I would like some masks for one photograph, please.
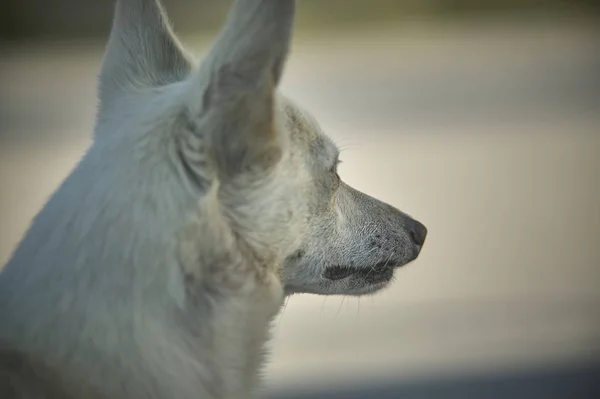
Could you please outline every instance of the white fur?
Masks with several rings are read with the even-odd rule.
[[[408,263],[417,256],[423,241],[411,238],[422,226],[401,212],[345,185],[335,171],[337,150],[309,115],[277,91],[291,39],[294,0],[237,0],[218,39],[201,65],[195,68],[166,22],[163,10],[156,0],[120,0],[117,4],[114,23],[100,75],[99,106],[93,144],[80,163],[43,208],[0,276],[0,383],[7,398],[48,397],[58,390],[64,398],[158,399],[165,398],[239,399],[256,397],[270,323],[282,304],[284,293],[302,292],[360,294],[376,291],[389,283],[391,275],[377,277],[377,272]],[[336,266],[351,272],[343,279],[326,276]]]

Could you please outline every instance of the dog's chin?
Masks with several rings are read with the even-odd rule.
[[[372,266],[368,266],[356,267],[336,265],[332,266],[327,266],[316,280],[308,281],[294,281],[289,278],[285,285],[285,292],[286,296],[302,293],[307,293],[319,295],[334,295],[357,296],[372,294],[387,287],[394,278],[394,274],[397,269],[410,263],[417,258],[418,253],[410,259],[402,261],[391,261],[378,263]]]
[[[387,262],[383,262],[370,267],[331,266],[326,268],[323,277],[330,289],[344,295],[363,295],[373,293],[386,287],[393,279],[395,269],[403,265]]]
[[[327,267],[323,275],[327,280],[336,281],[352,278],[356,280],[362,281],[367,284],[377,284],[390,281],[393,276],[394,269],[394,265],[390,265],[386,263],[380,263],[368,268],[362,268],[343,266],[333,266]]]

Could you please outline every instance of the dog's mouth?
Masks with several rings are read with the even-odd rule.
[[[380,262],[369,268],[360,268],[344,266],[331,266],[326,269],[323,275],[326,279],[334,281],[341,280],[350,277],[358,278],[370,284],[375,284],[389,281],[392,279],[395,267],[400,266],[390,262]]]

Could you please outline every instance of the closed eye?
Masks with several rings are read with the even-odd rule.
[[[340,159],[336,159],[336,160],[330,170],[330,172],[337,175],[337,171],[338,167],[342,162]]]
[[[341,178],[338,173],[338,166],[341,162],[338,158],[335,163],[332,167],[330,172],[334,177],[334,179],[333,188],[335,192],[339,187],[341,183]]]

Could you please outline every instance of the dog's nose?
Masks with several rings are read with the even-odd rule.
[[[427,235],[427,228],[421,223],[417,221],[413,221],[411,231],[410,229],[410,234],[411,238],[415,244],[419,246],[423,246],[424,243]]]

